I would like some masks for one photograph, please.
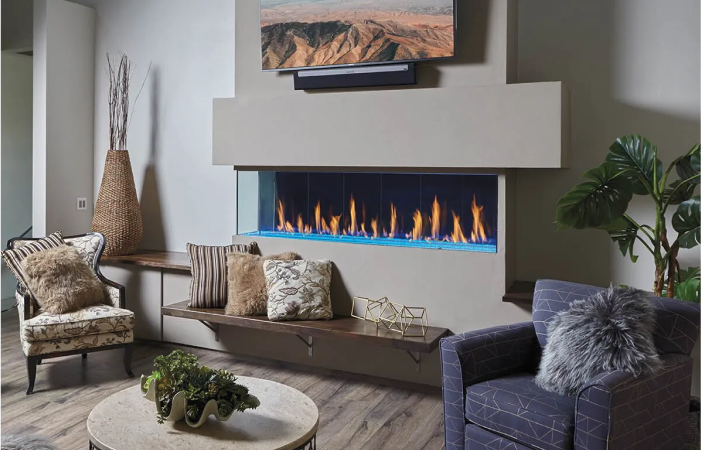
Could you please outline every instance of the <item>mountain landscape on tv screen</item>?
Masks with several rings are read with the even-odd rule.
[[[454,47],[453,12],[453,0],[261,0],[261,29],[262,65],[264,70],[423,59],[453,56]]]

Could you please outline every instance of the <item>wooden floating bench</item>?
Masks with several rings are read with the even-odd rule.
[[[313,337],[360,342],[376,346],[405,350],[417,364],[417,371],[420,367],[421,353],[430,353],[438,347],[440,339],[451,334],[449,329],[429,326],[425,337],[402,337],[400,333],[391,331],[380,325],[347,316],[335,316],[333,320],[272,322],[264,316],[235,316],[225,315],[223,309],[204,309],[187,307],[188,301],[161,306],[161,315],[197,320],[214,332],[217,342],[219,337],[219,326],[224,325],[296,335],[308,349],[308,355],[313,356]],[[135,254],[123,256],[103,256],[100,262],[124,264],[190,273],[190,262],[186,253],[143,250],[139,250]]]
[[[388,330],[382,325],[378,326],[371,322],[349,317],[339,316],[330,320],[308,321],[295,321],[273,322],[263,316],[237,316],[225,315],[223,309],[211,309],[191,308],[187,306],[188,300],[162,307],[162,314],[174,317],[198,320],[213,331],[218,341],[219,324],[281,333],[294,334],[307,346],[309,356],[313,355],[313,337],[356,341],[377,346],[388,347],[407,351],[417,365],[417,371],[420,367],[421,353],[431,353],[439,344],[441,338],[449,335],[450,331],[446,328],[428,327],[426,337],[404,337],[399,333]]]

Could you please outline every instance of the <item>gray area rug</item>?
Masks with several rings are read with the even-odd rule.
[[[41,436],[34,436],[30,435],[24,436],[15,436],[12,435],[8,436],[3,436],[0,445],[0,450],[58,450],[58,447],[46,438]]]

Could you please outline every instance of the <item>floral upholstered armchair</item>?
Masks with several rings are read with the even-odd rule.
[[[125,288],[120,285],[105,278],[99,270],[99,262],[105,243],[104,236],[99,233],[88,233],[83,235],[63,237],[64,243],[75,248],[105,287],[109,297],[104,305],[91,306],[67,314],[51,314],[40,309],[35,298],[18,282],[16,296],[20,325],[20,339],[23,351],[27,359],[28,386],[27,395],[33,392],[37,366],[43,359],[64,356],[81,354],[84,359],[90,352],[120,348],[124,348],[124,367],[128,375],[132,378],[131,364],[134,318],[134,313],[125,308]],[[37,239],[10,239],[7,249],[17,249]]]

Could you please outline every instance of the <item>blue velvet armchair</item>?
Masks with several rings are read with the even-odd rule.
[[[539,280],[534,295],[532,321],[469,332],[441,339],[446,450],[654,450],[676,450],[684,448],[682,438],[689,407],[692,370],[691,354],[699,333],[699,305],[667,298],[653,298],[657,317],[655,344],[664,364],[660,371],[638,377],[619,371],[602,372],[587,382],[575,396],[569,397],[548,392],[536,386],[534,380],[542,348],[547,342],[547,322],[558,312],[568,308],[571,301],[587,297],[603,288],[551,280]]]

